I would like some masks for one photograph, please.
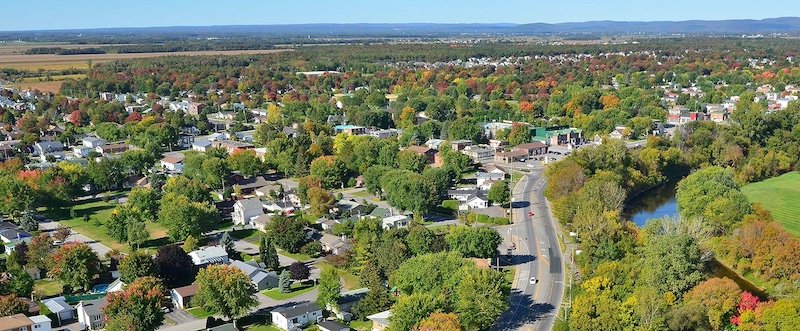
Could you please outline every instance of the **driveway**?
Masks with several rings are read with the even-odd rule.
[[[101,259],[105,257],[107,253],[111,251],[111,248],[88,237],[81,234],[70,229],[70,235],[66,238],[65,242],[78,242],[85,243],[93,249],[98,255]],[[39,229],[44,232],[48,232],[49,233],[54,231],[61,225],[57,222],[53,221],[39,223]]]
[[[169,313],[165,314],[165,318],[171,320],[177,325],[188,323],[198,320],[194,316],[182,309],[175,308]]]

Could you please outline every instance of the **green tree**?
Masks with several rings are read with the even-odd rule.
[[[120,318],[125,319],[133,317],[133,326],[132,330],[139,331],[153,331],[159,328],[162,324],[164,320],[164,313],[162,308],[165,304],[165,296],[166,290],[159,279],[154,277],[149,276],[137,279],[128,285],[123,292],[109,294],[107,298],[108,303],[103,309],[107,319],[110,321]]]
[[[488,199],[496,204],[503,205],[508,205],[510,198],[511,194],[508,183],[505,181],[500,181],[492,184],[488,193]]]
[[[230,256],[232,256],[236,255],[236,252],[234,248],[234,244],[233,239],[228,231],[227,231],[223,233],[219,243],[221,247],[225,249],[226,253]]]
[[[391,330],[411,330],[416,326],[426,317],[433,313],[444,311],[445,305],[444,300],[440,297],[436,295],[427,293],[416,293],[414,294],[400,297],[393,309],[390,318],[389,317]]]
[[[453,291],[461,274],[459,271],[465,266],[465,261],[459,253],[455,252],[443,252],[439,253],[421,255],[407,260],[391,276],[390,283],[403,293],[408,294],[420,292],[425,292],[436,293],[444,291]]]
[[[331,209],[334,205],[336,201],[333,195],[328,191],[322,188],[316,187],[310,187],[307,194],[310,206],[310,210],[313,215],[318,217],[322,217],[329,214]]]
[[[154,222],[157,221],[157,216],[159,209],[159,195],[154,189],[145,187],[137,187],[132,189],[128,196],[127,204],[142,215],[142,220]]]
[[[445,236],[445,240],[453,251],[459,252],[466,257],[489,258],[495,256],[502,239],[495,229],[487,227],[472,227],[460,226],[452,228],[450,232]]]
[[[281,293],[289,293],[291,290],[291,278],[288,272],[289,271],[283,270],[279,275],[278,286]]]
[[[196,302],[207,311],[216,314],[222,315],[235,322],[235,318],[244,316],[250,313],[251,309],[257,306],[258,301],[255,295],[255,290],[248,276],[238,269],[234,267],[225,265],[213,265],[201,270],[197,276],[196,282],[198,289],[195,298]]]
[[[270,223],[266,227],[266,231],[272,241],[279,247],[292,253],[297,253],[306,240],[302,224],[297,220],[279,216],[272,218]]]
[[[125,284],[130,284],[138,278],[152,276],[156,275],[155,264],[152,257],[148,253],[141,251],[135,251],[124,257],[120,262],[118,269],[120,273],[120,278]]]
[[[328,307],[336,311],[338,310],[338,301],[341,295],[341,285],[339,276],[334,268],[328,268],[321,271],[318,289],[317,304],[324,308]]]
[[[227,159],[228,165],[233,171],[237,171],[244,176],[249,178],[260,174],[265,170],[260,159],[256,155],[255,151],[247,150],[246,151],[234,152]]]
[[[503,274],[493,270],[481,269],[476,268],[466,273],[456,289],[456,293],[455,310],[461,318],[462,325],[469,330],[488,330],[499,316],[508,308],[507,296],[507,292],[506,288],[510,285],[506,282]]]
[[[0,203],[0,213],[9,214],[16,214],[28,210],[33,206],[34,200],[34,195],[30,187],[20,180],[13,176],[7,175],[5,176],[0,176]]]
[[[159,213],[159,223],[166,227],[169,237],[176,241],[185,239],[190,235],[198,237],[210,228],[212,224],[215,224],[218,218],[218,213],[214,207],[207,203],[194,202],[190,201],[188,197],[171,193],[167,193],[162,199],[161,207]]]
[[[182,247],[184,251],[189,252],[193,251],[198,249],[199,245],[199,243],[197,239],[193,236],[189,235],[184,242],[183,246]]]
[[[406,238],[407,245],[411,253],[416,256],[433,252],[433,246],[437,236],[431,230],[424,226],[412,226]]]
[[[344,179],[346,172],[345,166],[339,159],[332,156],[322,156],[311,162],[310,169],[310,175],[319,181],[323,188],[331,189],[340,187]]]
[[[742,292],[738,285],[728,278],[711,278],[699,284],[686,294],[687,300],[699,302],[705,306],[708,320],[713,330],[721,330],[727,325],[731,317],[735,312]]]
[[[276,250],[274,245],[270,240],[268,236],[262,236],[261,239],[259,249],[259,256],[261,263],[263,263],[267,269],[271,270],[276,271],[280,269],[279,258]]]
[[[750,210],[748,201],[739,190],[739,185],[736,180],[732,170],[718,167],[709,167],[696,171],[679,182],[676,196],[678,207],[683,217],[688,219],[705,216],[715,223],[710,224],[716,231],[721,232],[727,231],[734,224],[738,223]]]
[[[99,272],[98,267],[99,259],[96,253],[87,245],[83,243],[66,243],[53,253],[51,257],[52,262],[52,266],[50,270],[50,275],[60,280],[64,285],[74,289],[88,289],[94,278]]]
[[[417,173],[421,173],[427,163],[426,157],[415,152],[408,150],[402,150],[397,155],[397,162],[399,169],[406,170]]]
[[[678,297],[690,289],[703,279],[703,264],[700,250],[695,240],[687,235],[677,234],[668,234],[652,238],[643,248],[644,254],[643,265],[649,266],[642,271],[642,279],[650,286],[657,289],[663,293],[669,292]]]
[[[381,179],[383,175],[393,169],[387,166],[379,165],[369,167],[364,174],[364,185],[370,193],[380,195],[381,193]]]
[[[425,179],[422,175],[405,170],[396,170],[386,173],[381,179],[381,186],[386,196],[387,203],[395,207],[404,210],[409,210],[419,214],[427,212],[429,208],[433,207],[439,203],[440,199],[437,195],[436,189],[432,183]]]
[[[21,268],[17,267],[9,270],[8,275],[9,278],[6,282],[0,283],[0,295],[8,294],[12,294],[18,297],[30,297],[34,287],[34,281],[28,273]]]

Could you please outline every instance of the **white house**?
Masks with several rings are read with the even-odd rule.
[[[489,207],[489,201],[483,196],[479,194],[476,194],[467,199],[465,202],[459,205],[459,210],[463,210],[480,209]]]
[[[239,200],[234,203],[234,212],[231,214],[232,216],[233,223],[237,225],[251,225],[251,220],[255,218],[264,214],[263,205],[260,200],[255,198]]]
[[[73,148],[73,155],[77,158],[86,158],[90,155],[89,154],[95,149],[84,146],[77,146]]]
[[[387,230],[394,228],[407,228],[410,220],[409,216],[405,215],[397,215],[393,216],[390,216],[382,219],[382,227]]]
[[[52,327],[51,323],[51,319],[46,316],[42,315],[38,315],[36,316],[32,316],[28,318],[33,322],[31,323],[33,323],[31,331],[51,331]]]
[[[78,316],[78,320],[82,327],[88,330],[102,330],[105,326],[105,317],[102,308],[107,304],[106,297],[101,298],[89,301],[80,301],[76,307],[76,311]]]
[[[170,290],[170,297],[172,302],[175,307],[182,309],[187,309],[191,307],[191,300],[197,292],[197,286],[193,284],[184,287],[176,288]]]
[[[223,247],[219,246],[209,246],[187,253],[192,259],[193,263],[197,266],[205,266],[213,264],[227,264],[229,261],[227,253]]]
[[[380,312],[366,317],[372,321],[372,331],[381,331],[387,329],[389,325],[389,319],[391,316],[391,310]]]
[[[166,156],[160,160],[160,164],[162,168],[168,171],[175,172],[182,172],[183,168],[183,164],[184,156],[180,154],[174,154]]]
[[[260,268],[241,261],[233,260],[230,265],[237,268],[247,275],[258,292],[260,291],[277,287],[279,278],[276,272],[272,271],[268,272]]]
[[[212,142],[208,140],[196,140],[192,145],[191,149],[197,151],[202,152],[206,152],[211,148],[212,144]]]
[[[42,300],[42,303],[57,317],[60,325],[63,321],[70,320],[75,318],[75,310],[73,307],[66,303],[65,297],[61,296]]]
[[[307,302],[307,303],[285,307],[276,308],[271,311],[273,325],[284,330],[292,330],[296,328],[302,328],[308,325],[316,322],[323,317],[321,308],[314,302]]]
[[[476,174],[477,186],[482,187],[486,186],[484,185],[487,181],[491,181],[495,182],[504,180],[505,176],[505,173],[479,172]]]
[[[91,136],[87,136],[87,137],[82,138],[82,146],[94,149],[100,146],[108,144],[108,142],[98,137]]]
[[[319,241],[324,251],[335,255],[339,255],[345,253],[349,248],[349,244],[346,238],[323,233]]]

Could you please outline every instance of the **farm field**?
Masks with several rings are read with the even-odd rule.
[[[220,51],[200,51],[178,52],[136,53],[112,54],[91,54],[69,55],[58,55],[46,54],[38,55],[0,54],[0,68],[10,68],[22,70],[60,70],[74,68],[85,69],[90,60],[94,63],[101,63],[115,60],[141,58],[148,58],[166,56],[202,56],[217,55],[221,56],[230,55],[255,54],[268,54],[286,51],[286,49],[272,49],[268,50],[242,50]]]
[[[784,229],[796,236],[800,236],[800,202],[800,172],[792,172],[781,176],[744,186],[742,190],[751,202],[760,204],[771,212],[774,219],[782,225]]]

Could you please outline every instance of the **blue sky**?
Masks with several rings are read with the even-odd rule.
[[[2,7],[6,14],[0,22],[0,31],[79,28],[222,25],[318,23],[524,23],[543,22],[550,23],[598,20],[618,20],[641,21],[662,20],[763,18],[800,15],[800,0],[769,1],[719,0],[673,0],[663,1],[639,0],[388,0],[134,0],[37,0],[34,5],[27,1],[4,1]]]

